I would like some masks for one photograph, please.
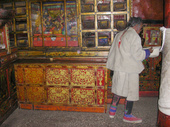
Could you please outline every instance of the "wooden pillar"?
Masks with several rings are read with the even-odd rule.
[[[170,28],[170,0],[163,0],[165,1],[164,6],[165,6],[164,11],[164,25],[166,28]]]

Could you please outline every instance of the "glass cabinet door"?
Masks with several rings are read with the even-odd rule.
[[[68,46],[72,46],[77,47],[78,45],[78,33],[77,26],[78,28],[77,23],[77,12],[76,1],[69,1],[67,2],[66,3],[66,14],[67,20],[66,18],[67,22],[67,44]]]
[[[95,29],[95,16],[93,15],[83,15],[82,17],[81,15],[82,21],[82,29],[85,30],[91,29]]]
[[[111,27],[111,15],[97,15],[97,19],[98,29],[110,29]]]
[[[98,46],[109,46],[109,45],[111,42],[111,32],[109,31],[105,32],[98,32]]]
[[[7,3],[3,3],[3,8],[8,9],[11,11],[15,12],[15,16],[13,16],[13,22],[8,25],[9,29],[9,33],[10,47],[13,48],[11,47],[16,47],[17,45],[18,49],[22,49],[24,48],[24,49],[29,47],[29,39],[28,34],[29,30],[27,29],[29,29],[27,23],[28,25],[28,20],[27,5],[28,5],[26,1],[14,1]],[[7,1],[6,1],[4,2],[9,2]]]
[[[114,36],[120,31],[126,28],[127,22],[129,20],[130,14],[130,0],[83,0],[80,5],[81,7],[81,15],[80,13],[81,21],[81,27],[82,47],[86,48],[84,49],[90,48],[93,50],[94,48],[101,49],[105,48],[106,49],[110,48],[110,46],[114,39]]]
[[[26,15],[26,2],[24,1],[22,2],[15,2],[15,8],[16,16],[21,15]]]
[[[96,0],[81,0],[81,13],[94,12],[94,1]]]
[[[8,24],[9,35],[9,39],[10,45],[9,43],[10,47],[15,47],[15,40],[14,27],[14,22],[12,19],[10,24]],[[9,3],[3,3],[2,6],[3,9],[12,10],[13,10],[13,3],[11,2]],[[5,25],[4,23],[3,25]],[[4,12],[4,14],[5,14],[5,13]]]
[[[127,15],[125,14],[116,14],[113,16],[114,24],[114,29],[118,29],[116,30],[120,31],[126,28],[127,22]]]
[[[120,11],[127,11],[127,0],[113,0],[113,5],[114,11],[117,11],[115,12]]]
[[[97,8],[98,12],[106,12],[111,11],[111,9],[110,0],[97,0]]]
[[[35,3],[31,3],[31,9],[32,7],[31,15],[31,19],[32,37],[32,41],[34,48],[35,46],[44,47],[59,47],[78,46],[77,24],[77,6],[76,1],[53,1],[49,2],[45,2]]]
[[[41,17],[41,10],[40,3],[38,2],[36,3],[32,3],[31,6],[31,29],[32,27],[31,31],[31,35],[33,44],[33,46],[43,46],[42,37],[42,32]]]
[[[65,29],[65,21],[64,6],[64,2],[45,2],[42,4],[43,8],[43,25],[44,41],[44,46],[66,46]]]
[[[94,49],[95,45],[95,32],[83,32],[82,35],[82,46],[85,47],[89,48],[93,47]]]

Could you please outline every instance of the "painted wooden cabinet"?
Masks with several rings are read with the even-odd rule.
[[[105,112],[107,103],[107,83],[106,85],[107,79],[107,71],[104,64],[100,63],[86,63],[74,62],[64,63],[60,61],[56,61],[55,63],[50,63],[50,60],[49,63],[19,63],[15,64],[15,75],[16,81],[19,107],[25,109],[30,109],[53,110],[59,110],[74,111],[97,112]]]
[[[1,51],[0,54],[0,125],[17,107],[17,95],[16,91],[15,78],[14,67],[13,62],[16,60],[17,56],[15,51],[14,53],[12,49],[12,53],[8,55],[7,52],[8,51]]]
[[[40,58],[45,59],[49,62],[49,59],[64,60],[74,59],[78,60],[82,60],[82,65],[86,59],[94,59],[95,65],[99,64],[98,59],[104,63],[107,61],[108,52],[116,34],[123,29],[124,29],[129,19],[132,14],[132,8],[135,1],[131,0],[47,0],[11,0],[7,1],[3,0],[0,3],[1,8],[12,9],[16,11],[15,17],[13,20],[13,24],[10,28],[9,32],[11,44],[15,44],[18,48],[18,55],[20,59],[35,59]],[[144,60],[145,69],[140,76],[140,91],[149,91],[158,92],[161,61],[161,55],[157,58]],[[144,24],[145,27],[143,32],[145,40],[145,46],[152,46],[161,45],[161,40],[157,30],[160,29],[158,25],[152,27],[151,28],[152,24]],[[22,94],[22,87],[25,92],[21,98],[22,102],[28,102],[25,106],[29,106],[29,101],[34,102],[34,100],[30,100],[30,96],[28,99],[26,92],[27,85],[36,85],[32,82],[28,83],[25,87],[24,84],[26,79],[23,78],[23,83],[19,84],[20,88],[18,89]],[[107,74],[108,98],[111,98],[111,82],[108,70]],[[51,103],[46,100],[47,96],[46,94],[44,98],[46,103]],[[58,85],[47,85],[50,87],[54,86],[58,88]],[[71,66],[75,61],[70,61]],[[44,84],[37,84],[44,87]],[[45,74],[44,69],[41,73]],[[41,82],[46,81],[46,79],[40,79],[44,81]],[[47,91],[45,88],[45,95]],[[150,28],[146,28],[147,25]],[[67,88],[69,86],[63,86]]]

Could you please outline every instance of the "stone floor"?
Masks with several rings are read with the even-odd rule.
[[[108,114],[109,104],[108,105],[107,113],[97,113],[77,112],[57,111],[48,111],[32,110],[18,109],[18,108],[5,120],[1,126],[2,127],[156,127],[157,118],[158,106],[158,98],[156,97],[140,97],[140,100],[134,103],[132,114],[143,119],[143,122],[141,123],[136,124],[128,123],[123,122],[124,105],[120,104],[118,105],[118,109],[116,113],[116,115],[114,119],[109,118],[109,112]]]

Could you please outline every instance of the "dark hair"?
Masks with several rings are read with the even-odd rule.
[[[142,19],[139,17],[131,17],[128,23],[127,22],[127,27],[132,27],[138,24],[141,24],[142,23]]]

